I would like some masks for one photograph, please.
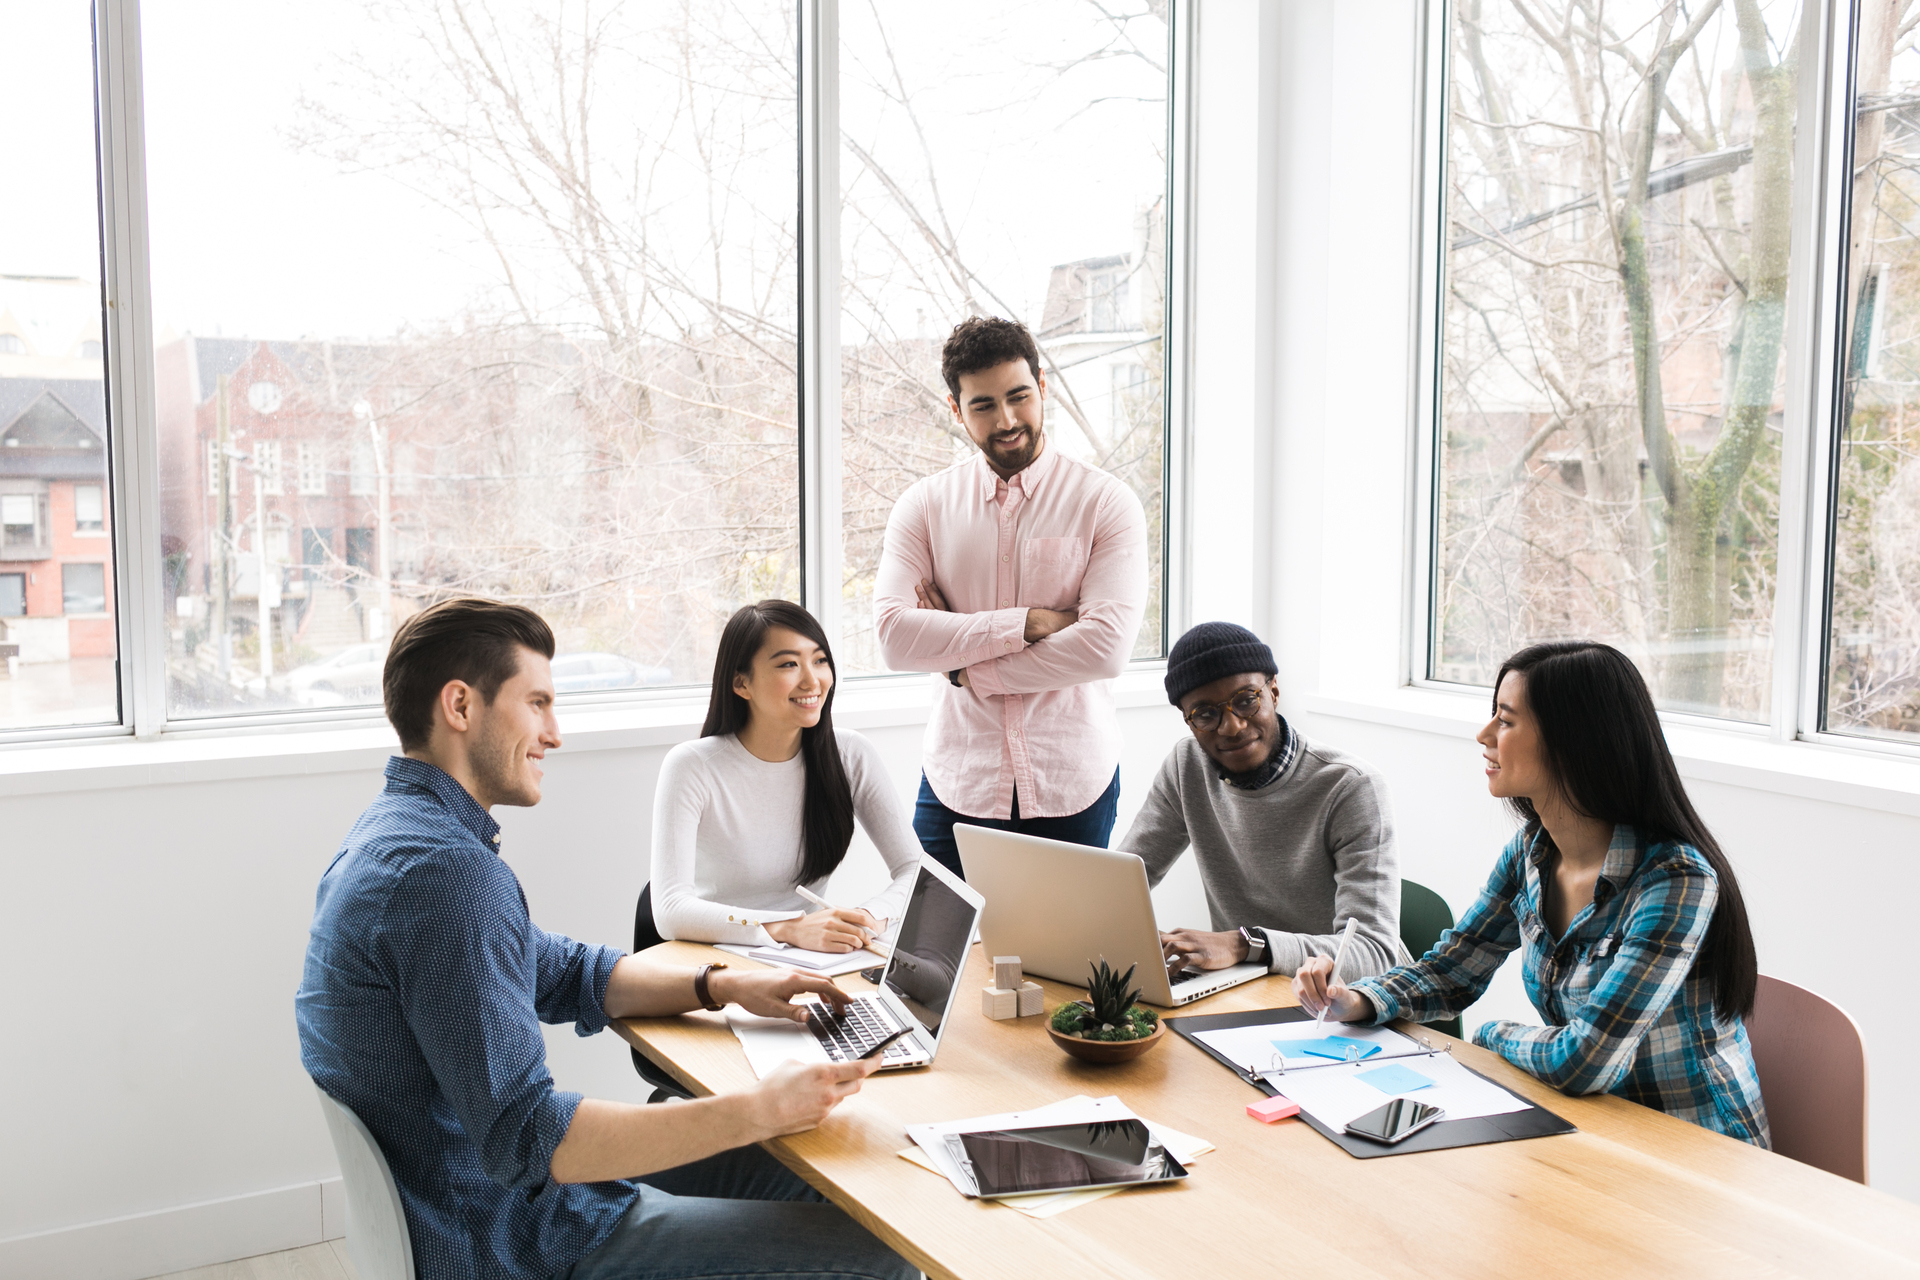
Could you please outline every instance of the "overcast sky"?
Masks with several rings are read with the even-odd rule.
[[[155,322],[163,330],[267,336],[378,336],[407,325],[431,326],[497,294],[498,268],[460,222],[388,176],[349,173],[292,145],[300,97],[339,94],[343,58],[369,38],[355,4],[280,5],[223,0],[147,0],[142,16]],[[1100,19],[1083,0],[1018,5],[982,0],[956,19],[934,6],[896,1],[879,6],[937,156],[949,217],[1009,301],[1036,320],[1049,265],[1130,248],[1139,206],[1160,190],[1159,108],[1124,101],[1142,82],[1138,60],[1117,60],[1058,79],[1037,67],[1085,46]],[[87,0],[0,0],[0,121],[0,160],[10,191],[34,196],[0,201],[0,272],[96,276],[98,256]],[[844,125],[867,145],[913,155],[903,118],[849,85]],[[849,78],[873,65],[873,20],[864,4],[846,3]],[[1090,96],[1116,99],[1078,116]]]

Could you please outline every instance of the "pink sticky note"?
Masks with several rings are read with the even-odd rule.
[[[1275,1096],[1256,1103],[1247,1104],[1246,1110],[1249,1115],[1265,1123],[1271,1123],[1297,1115],[1300,1109],[1298,1105],[1283,1096]]]

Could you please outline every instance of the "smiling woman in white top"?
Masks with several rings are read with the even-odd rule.
[[[654,807],[651,877],[654,923],[665,939],[761,945],[771,940],[816,951],[847,952],[861,947],[904,908],[922,851],[872,742],[849,730],[836,734],[831,721],[835,669],[824,632],[809,612],[785,600],[764,600],[734,612],[722,634],[702,738],[674,747],[662,766]],[[856,820],[883,856],[892,878],[887,890],[860,905],[811,910],[796,888],[822,894],[850,845]]]

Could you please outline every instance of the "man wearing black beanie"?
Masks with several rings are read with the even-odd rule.
[[[1277,667],[1269,647],[1247,628],[1226,621],[1198,624],[1179,639],[1169,657],[1164,686],[1192,732],[1167,757],[1131,829],[1117,847],[1144,859],[1151,883],[1157,885],[1190,844],[1195,852],[1212,919],[1212,929],[1181,928],[1161,936],[1167,959],[1198,969],[1217,969],[1248,961],[1263,962],[1274,973],[1292,974],[1310,955],[1334,956],[1347,918],[1359,921],[1340,974],[1342,982],[1377,974],[1409,960],[1399,937],[1399,877],[1388,800],[1378,775],[1361,760],[1304,739],[1278,712]]]

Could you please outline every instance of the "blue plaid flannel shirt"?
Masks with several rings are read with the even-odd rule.
[[[387,763],[385,790],[360,817],[322,878],[295,1010],[303,1064],[319,1085],[359,1116],[379,1143],[396,1180],[421,1280],[529,1280],[564,1273],[611,1234],[639,1193],[628,1181],[562,1185],[549,1177],[550,1158],[570,1125],[582,1095],[558,1090],[547,1068],[540,1022],[573,1023],[581,1036],[607,1026],[604,998],[611,970],[624,953],[546,932],[532,924],[518,879],[498,854],[499,826],[455,779],[426,762],[396,756]]]
[[[1710,980],[1690,972],[1718,900],[1715,873],[1695,847],[1670,841],[1649,845],[1634,827],[1619,825],[1597,880],[1593,898],[1558,941],[1551,937],[1543,917],[1542,866],[1550,852],[1543,830],[1524,830],[1506,847],[1485,889],[1456,926],[1417,962],[1350,984],[1373,999],[1381,1022],[1397,1017],[1428,1023],[1455,1015],[1479,999],[1509,952],[1522,948],[1525,987],[1545,1027],[1502,1020],[1480,1025],[1472,1039],[1568,1095],[1608,1092],[1765,1148],[1771,1136],[1743,1020],[1716,1014]]]

